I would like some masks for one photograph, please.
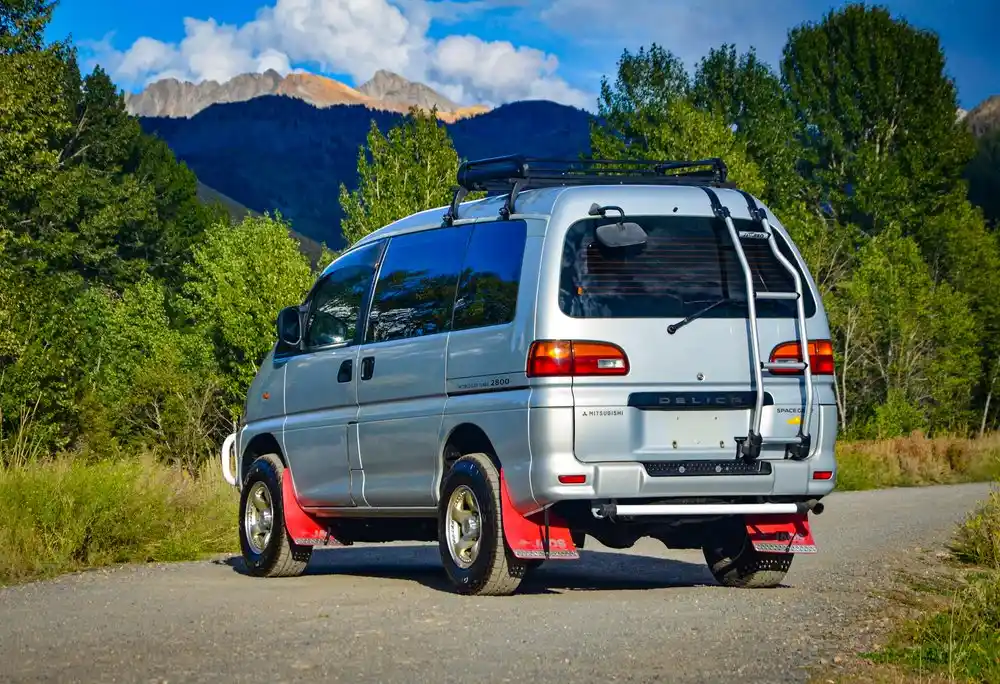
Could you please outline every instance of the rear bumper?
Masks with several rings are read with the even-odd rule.
[[[804,460],[766,459],[770,472],[763,474],[729,474],[693,475],[688,472],[662,474],[638,461],[623,461],[583,463],[573,453],[572,409],[538,408],[531,410],[530,426],[531,452],[531,493],[512,492],[515,507],[524,513],[562,501],[616,500],[624,504],[630,499],[645,499],[691,497],[721,498],[770,497],[821,498],[835,489],[837,470],[834,448],[837,426],[823,423],[815,433],[813,454]],[[560,476],[578,476],[570,479],[574,484],[560,482]],[[730,458],[735,462],[735,449],[732,455],[719,456],[720,462]]]

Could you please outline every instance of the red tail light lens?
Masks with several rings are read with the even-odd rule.
[[[604,342],[553,340],[540,340],[532,343],[528,353],[526,373],[528,377],[618,376],[628,375],[629,363],[625,352],[616,345]]]
[[[832,345],[829,340],[811,340],[808,345],[810,370],[815,375],[834,375],[834,357]],[[770,356],[770,363],[785,362],[801,362],[800,343],[796,341],[783,343],[775,347]],[[790,369],[786,370],[782,369],[778,370],[773,369],[769,372],[780,375],[791,375],[802,374],[800,370]]]

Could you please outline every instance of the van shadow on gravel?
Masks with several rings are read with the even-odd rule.
[[[544,594],[565,591],[611,591],[718,586],[705,565],[676,560],[609,552],[599,552],[582,550],[578,561],[551,560],[533,571],[517,591],[522,594]],[[340,575],[413,581],[434,590],[452,593],[436,545],[328,548],[315,550],[304,575],[309,576]],[[247,575],[242,558],[236,555],[216,562],[229,566],[240,575]]]

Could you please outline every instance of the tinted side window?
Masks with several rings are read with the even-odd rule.
[[[381,342],[448,332],[450,328],[456,288],[470,232],[468,227],[435,229],[391,237],[375,289],[366,337],[366,342]]]
[[[314,289],[310,302],[306,325],[305,345],[308,349],[355,341],[359,316],[374,275],[374,269],[381,251],[382,243],[375,243],[349,253],[336,263]]]
[[[514,318],[526,238],[526,223],[522,221],[499,221],[494,223],[476,224],[473,230],[461,276],[455,306],[453,330],[459,330],[510,323]]]

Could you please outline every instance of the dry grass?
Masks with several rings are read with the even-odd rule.
[[[214,468],[195,477],[147,459],[90,463],[65,459],[0,470],[0,549],[0,585],[50,576],[65,572],[120,563],[189,560],[236,548],[237,497]]]
[[[838,490],[863,490],[890,487],[1000,480],[1000,435],[993,435],[980,439],[944,437],[929,438],[918,431],[909,436],[886,440],[837,443],[838,472],[837,485]]]

